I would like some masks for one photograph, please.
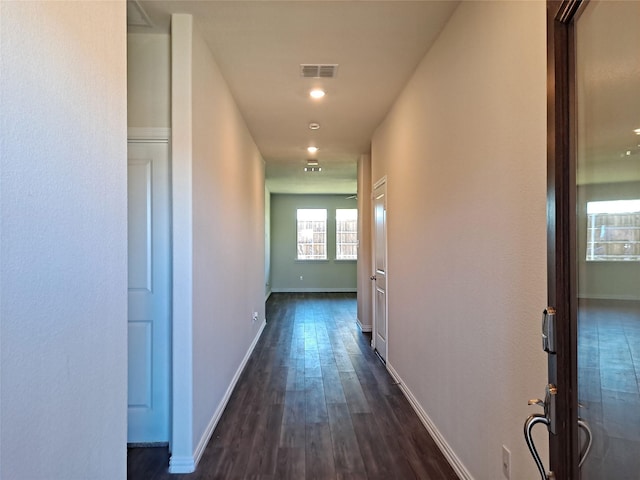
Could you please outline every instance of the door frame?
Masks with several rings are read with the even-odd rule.
[[[550,469],[558,479],[579,479],[578,385],[577,366],[577,307],[576,190],[576,169],[575,34],[575,21],[589,0],[547,0],[547,225],[548,305],[555,307],[557,320],[556,341],[556,354],[549,354],[548,371],[549,383],[557,386],[556,405],[556,434],[549,434],[549,453]]]
[[[385,186],[385,221],[384,238],[385,276],[385,303],[384,307],[385,313],[385,351],[380,354],[386,364],[388,361],[389,340],[388,336],[389,326],[388,303],[388,278],[388,255],[387,226],[387,213],[388,209],[387,202],[388,188],[387,176],[385,175],[374,182],[371,193],[371,224],[372,246],[371,250],[372,274],[375,278],[376,272],[376,244],[377,238],[376,234],[375,211],[375,193],[376,189],[383,185]],[[371,281],[371,304],[373,320],[372,325],[372,336],[371,345],[377,352],[377,347],[376,343],[377,333],[376,297],[376,281]]]

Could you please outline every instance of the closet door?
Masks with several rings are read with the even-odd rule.
[[[130,141],[128,155],[128,322],[128,444],[146,444],[167,443],[169,439],[170,372],[171,360],[170,337],[171,328],[170,315],[171,309],[170,195],[169,142]]]

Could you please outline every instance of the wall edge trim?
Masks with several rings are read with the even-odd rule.
[[[461,480],[474,480],[474,478],[461,461],[430,418],[420,404],[409,388],[408,388],[392,365],[387,360],[387,369],[396,382],[425,427],[449,463]]]

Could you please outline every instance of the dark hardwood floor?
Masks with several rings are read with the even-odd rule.
[[[168,452],[161,448],[137,448],[128,450],[128,480],[197,479],[260,479],[264,480],[309,479],[457,479],[456,475],[385,368],[370,347],[370,336],[359,331],[356,324],[356,294],[272,294],[267,304],[267,325],[207,446],[196,472],[188,475],[168,475]]]

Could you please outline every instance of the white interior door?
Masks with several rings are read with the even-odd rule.
[[[372,277],[374,288],[373,310],[374,314],[374,325],[373,346],[384,361],[386,361],[387,353],[387,265],[386,216],[386,180],[384,179],[374,185],[373,200],[374,224],[374,273]]]
[[[128,443],[139,444],[165,443],[169,441],[170,351],[170,305],[171,295],[170,272],[170,198],[169,147],[168,142],[154,142],[130,141],[128,145]]]

